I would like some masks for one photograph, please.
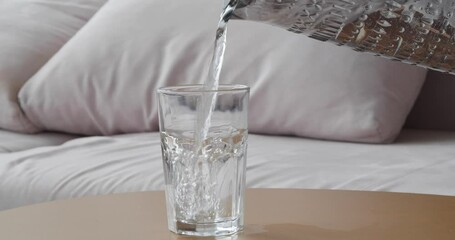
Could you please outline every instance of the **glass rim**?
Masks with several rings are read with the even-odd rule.
[[[244,91],[248,92],[250,91],[250,87],[245,85],[237,84],[220,84],[217,89],[209,90],[211,89],[203,89],[204,85],[202,84],[191,84],[187,85],[181,85],[162,87],[158,88],[157,92],[163,94],[177,94],[200,93],[208,93],[231,92],[240,92]]]

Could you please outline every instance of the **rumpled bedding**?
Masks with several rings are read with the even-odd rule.
[[[7,131],[5,130],[0,130],[0,154],[4,153],[15,152],[26,150],[39,147],[59,145],[69,140],[80,137],[76,135],[46,132],[35,134],[27,134]],[[0,155],[0,160],[2,159],[1,156],[3,155]]]
[[[422,193],[430,194],[455,195],[455,133],[414,130],[405,130],[394,144],[380,145],[325,141],[291,137],[256,135],[250,133],[247,164],[247,188],[285,188],[340,189]],[[159,133],[141,133],[104,137],[87,137],[70,140],[61,145],[41,147],[12,153],[0,153],[0,210],[53,200],[105,194],[164,189],[164,184]]]

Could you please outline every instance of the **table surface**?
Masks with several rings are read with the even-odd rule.
[[[427,239],[450,240],[455,239],[455,197],[396,193],[353,191],[262,189],[249,189],[246,194],[245,230],[237,235],[215,239],[232,240],[243,239],[252,240],[267,239],[288,240],[358,240],[382,240],[386,239],[413,240]],[[167,228],[164,192],[144,192],[91,197],[38,204],[0,212],[0,239],[17,240],[43,239],[48,240],[76,240],[107,239],[111,240],[124,239],[132,240],[141,239],[152,240],[195,239],[170,233]]]

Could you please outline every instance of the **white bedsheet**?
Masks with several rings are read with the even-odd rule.
[[[309,188],[342,189],[406,192],[451,195],[455,195],[455,133],[406,130],[402,134],[397,143],[389,145],[376,145],[334,142],[288,137],[250,135],[247,170],[247,186],[255,188]],[[144,133],[110,137],[90,137],[71,140],[59,146],[42,147],[16,153],[0,154],[0,209],[4,209],[51,200],[102,194],[163,189],[163,178],[159,137],[158,133]]]
[[[11,152],[21,151],[33,148],[45,146],[52,146],[59,145],[71,139],[77,138],[79,136],[74,135],[55,133],[51,133],[47,132],[45,133],[31,134],[27,134],[12,132],[4,130],[0,130],[0,153],[4,153]]]

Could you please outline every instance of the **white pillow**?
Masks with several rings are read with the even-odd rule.
[[[201,83],[205,80],[212,51],[216,26],[221,9],[221,1],[205,0],[188,1],[172,0],[161,0],[147,1],[135,0],[125,1],[115,0],[107,3],[98,13],[20,92],[22,106],[33,123],[46,129],[84,134],[110,134],[157,130],[157,102],[155,91],[158,87],[181,84]],[[398,134],[425,78],[426,70],[355,52],[349,49],[315,41],[303,36],[263,24],[244,21],[233,21],[230,25],[225,65],[220,82],[246,84],[252,86],[250,112],[250,130],[255,133],[286,134],[327,139],[368,142],[389,142]]]
[[[53,0],[5,0],[0,2],[0,128],[16,131],[29,133],[38,131],[37,127],[30,123],[19,107],[17,95],[22,85],[45,64],[52,55],[70,38],[78,31],[99,8],[106,0],[73,0],[69,1]]]

